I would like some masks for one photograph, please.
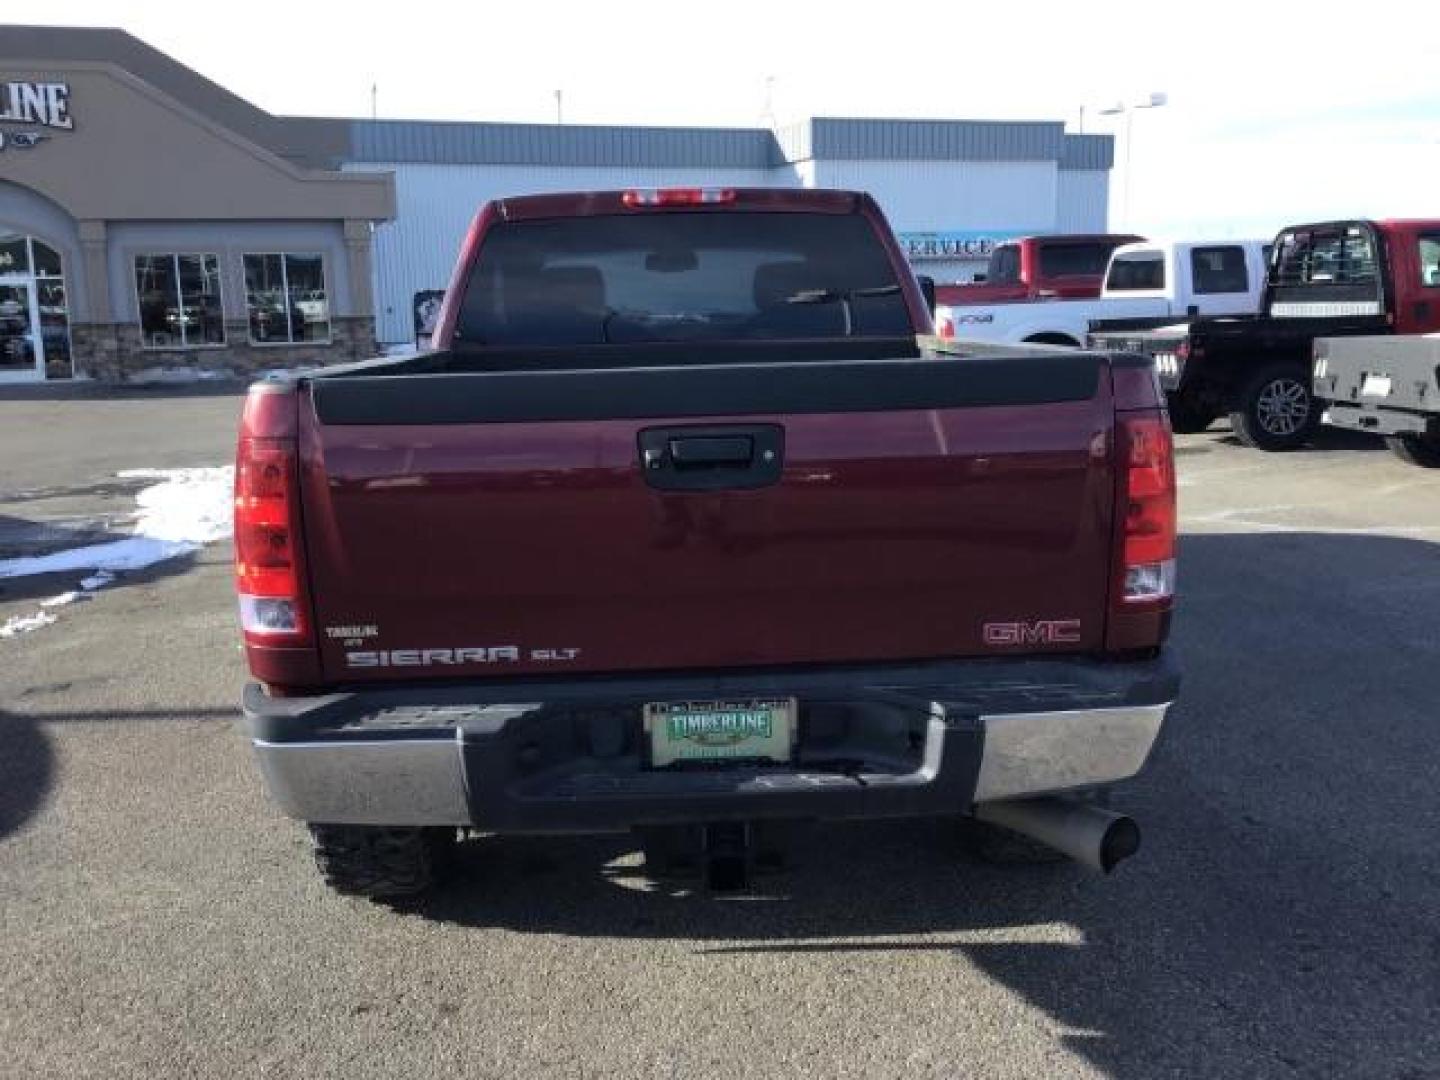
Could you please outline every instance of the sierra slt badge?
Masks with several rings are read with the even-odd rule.
[[[530,662],[569,662],[578,659],[581,650],[574,648],[539,648],[524,650],[516,646],[477,647],[349,651],[345,653],[347,666],[353,668],[417,667]]]
[[[1081,639],[1081,622],[1077,619],[1023,621],[986,623],[983,627],[984,644],[998,646],[1017,646],[1021,645],[1078,643]]]

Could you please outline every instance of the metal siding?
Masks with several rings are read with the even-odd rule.
[[[1042,233],[1057,230],[1057,186],[1061,175],[1053,161],[1017,162],[891,161],[821,161],[812,162],[808,186],[847,188],[868,191],[875,196],[895,232],[917,232],[970,229]],[[916,270],[943,283],[968,280],[985,265],[985,258],[970,260],[927,260],[914,263]]]
[[[1068,134],[1064,137],[1060,159],[1060,168],[1067,170],[1108,170],[1113,166],[1114,150],[1114,136],[1107,134]]]
[[[1000,161],[1059,161],[1065,139],[1063,122],[969,121],[830,118],[816,118],[810,121],[809,156],[819,160],[919,160],[987,162]],[[782,144],[790,160],[796,160],[794,138],[782,137]]]
[[[382,168],[395,174],[397,205],[396,221],[376,226],[374,255],[377,337],[383,343],[401,343],[413,340],[412,303],[416,291],[444,288],[448,283],[463,237],[480,206],[491,199],[524,193],[645,187],[726,184],[738,186],[800,186],[795,170],[747,169],[562,168],[545,166],[431,165],[391,163],[364,167],[350,166],[348,172]]]
[[[400,121],[353,121],[351,127],[352,164],[414,163],[429,164],[546,165],[560,167],[769,168],[778,157],[773,134],[761,129],[637,128],[595,126]]]
[[[773,132],[762,129],[644,128],[598,126],[400,121],[353,121],[351,127],[352,163],[547,165],[562,167],[761,168],[813,158],[825,160],[1057,161],[1067,168],[1108,168],[1114,141],[1109,135],[1066,135],[1061,122],[886,120],[817,118]]]
[[[925,161],[820,161],[814,163],[813,186],[869,191],[875,195],[896,231],[919,231],[993,228],[1006,230],[1045,231],[1054,228],[1058,171],[1052,162],[1009,163]]]
[[[1063,169],[1059,173],[1056,228],[1062,232],[1108,232],[1109,170],[1085,170]]]

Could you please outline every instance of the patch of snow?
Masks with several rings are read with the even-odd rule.
[[[192,553],[207,544],[228,537],[232,531],[233,466],[178,469],[134,469],[116,474],[123,479],[155,479],[161,481],[140,490],[137,495],[138,514],[132,537],[36,556],[0,561],[0,580],[66,571],[94,570],[79,582],[79,588],[40,601],[41,609],[59,608],[77,602],[112,583],[119,572],[141,569],[165,560]],[[47,609],[28,615],[11,617],[0,628],[0,638],[10,638],[53,624],[58,619]]]
[[[80,583],[87,592],[110,583],[115,572],[136,570],[189,553],[231,534],[233,467],[220,467],[162,470],[142,469],[118,473],[121,478],[161,479],[160,483],[142,489],[137,496],[139,514],[132,537],[42,555],[0,561],[0,580],[67,571],[101,571]]]
[[[197,545],[162,541],[146,537],[133,537],[125,539],[55,552],[47,555],[11,559],[0,562],[0,579],[25,577],[53,573],[102,569],[113,571],[128,571],[140,569],[160,561],[192,552]]]
[[[56,616],[45,612],[39,612],[26,616],[15,616],[8,619],[0,628],[0,639],[10,638],[42,628],[57,621]]]
[[[134,530],[136,536],[171,543],[201,546],[230,536],[232,526],[234,473],[232,466],[165,470],[147,469],[124,470],[116,475],[123,479],[157,479],[163,482],[142,489],[137,496],[140,515]]]

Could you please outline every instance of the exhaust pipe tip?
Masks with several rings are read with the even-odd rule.
[[[1116,865],[1138,853],[1141,843],[1141,836],[1138,824],[1127,815],[1118,815],[1116,820],[1107,828],[1100,845],[1100,867],[1103,873],[1109,874]]]
[[[1139,826],[1132,818],[1091,804],[1065,798],[1054,796],[977,804],[973,815],[979,820],[1003,827],[1047,846],[1087,866],[1108,874],[1121,862],[1137,853],[1140,847],[1141,837]]]

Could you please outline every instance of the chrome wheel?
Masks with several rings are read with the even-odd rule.
[[[1255,408],[1256,418],[1264,431],[1274,436],[1287,436],[1295,434],[1305,426],[1311,407],[1309,391],[1305,385],[1296,379],[1285,377],[1278,377],[1265,384],[1257,397]]]

